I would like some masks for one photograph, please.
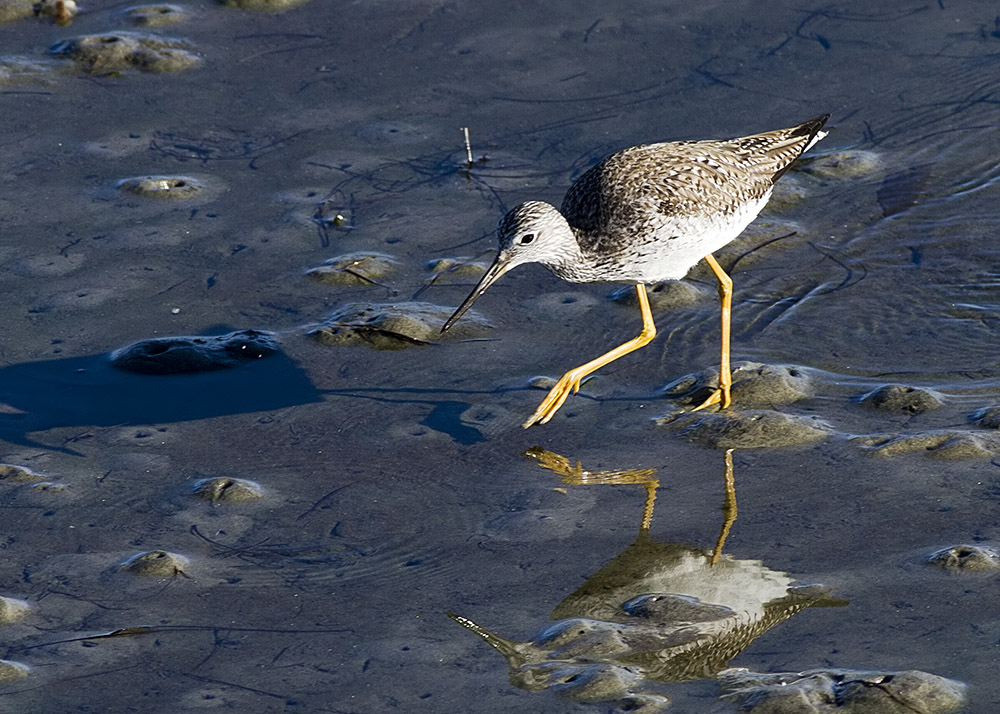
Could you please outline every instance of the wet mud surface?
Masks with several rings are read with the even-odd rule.
[[[996,674],[1000,381],[996,358],[1000,165],[995,153],[998,46],[995,10],[972,0],[853,8],[780,2],[763,14],[754,3],[519,3],[499,7],[425,3],[220,2],[125,5],[98,0],[67,11],[0,1],[0,288],[4,295],[0,378],[0,711],[197,711],[209,707],[264,712],[657,712],[810,711],[816,697],[923,703],[925,710],[992,714],[1000,703]],[[829,111],[831,134],[779,182],[769,208],[716,258],[733,277],[733,408],[689,411],[718,380],[719,310],[714,276],[701,264],[684,280],[650,288],[657,340],[595,373],[546,425],[520,429],[553,379],[638,334],[641,319],[630,286],[567,284],[533,265],[505,275],[448,334],[439,329],[493,260],[496,219],[523,199],[559,201],[572,180],[608,153],[642,142],[737,136],[787,125]],[[681,668],[695,677],[653,672],[657,653]],[[767,700],[776,680],[798,703]]]
[[[871,672],[840,670],[817,670],[800,673],[760,674],[737,669],[722,672],[721,679],[727,699],[740,701],[742,710],[748,712],[769,712],[773,714],[819,714],[823,712],[841,712],[853,714],[904,714],[917,711],[929,714],[944,714],[960,710],[966,701],[964,683],[917,671],[895,672]]]

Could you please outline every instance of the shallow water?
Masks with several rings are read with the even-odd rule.
[[[430,282],[429,259],[461,256],[489,260],[494,224],[505,208],[530,197],[558,202],[574,176],[610,151],[646,141],[734,136],[783,126],[829,111],[832,130],[749,232],[718,255],[735,279],[733,358],[814,369],[815,396],[777,409],[831,423],[832,436],[808,446],[735,451],[738,515],[723,552],[805,583],[822,583],[849,606],[807,609],[774,627],[733,660],[733,665],[774,672],[830,667],[925,671],[970,683],[968,712],[994,712],[1000,697],[995,675],[1000,619],[995,576],[944,573],[923,563],[929,552],[955,543],[998,542],[995,432],[970,423],[970,412],[1000,403],[996,352],[1000,49],[994,9],[980,2],[894,2],[867,10],[792,2],[699,4],[511,3],[490,10],[441,2],[331,4],[315,1],[274,16],[191,2],[182,21],[155,30],[188,41],[203,58],[199,67],[171,74],[44,69],[38,77],[0,83],[0,289],[5,297],[0,355],[0,462],[28,467],[63,489],[1,479],[0,595],[28,600],[32,614],[0,630],[0,657],[30,665],[29,678],[0,685],[0,709],[12,711],[185,711],[224,706],[256,711],[602,711],[601,707],[512,687],[502,657],[445,616],[452,610],[512,639],[530,639],[566,597],[637,538],[645,495],[640,486],[567,486],[521,454],[536,443],[593,469],[660,469],[653,540],[711,549],[722,524],[723,454],[657,428],[650,420],[672,410],[659,387],[717,362],[718,308],[712,299],[658,313],[658,341],[604,369],[544,427],[519,428],[545,394],[526,385],[535,374],[557,375],[635,334],[638,311],[606,299],[610,286],[570,286],[534,265],[505,276],[476,306],[495,327],[484,341],[443,340],[394,352],[320,345],[304,335],[341,304],[360,301],[459,304],[476,278]],[[248,329],[277,331],[288,358],[167,383],[113,372],[101,355],[139,339]],[[48,47],[70,36],[131,28],[120,4],[93,0],[68,28],[32,18],[0,25],[1,53],[43,61]],[[855,435],[918,435],[948,429],[984,440],[981,458],[941,459],[927,449],[889,457],[849,439]],[[304,275],[334,255],[373,250],[393,255],[401,267],[370,285],[330,286]],[[945,406],[923,414],[884,413],[859,406],[858,397],[888,382],[938,390]],[[154,199],[118,190],[119,180],[146,175],[190,177],[205,186],[194,199]],[[654,685],[680,712],[734,711],[707,681]],[[212,503],[191,495],[195,481],[213,476],[253,479],[265,495],[253,503]],[[153,549],[190,558],[183,576],[140,578],[114,569],[124,558]],[[854,175],[822,169],[841,153],[869,159]],[[464,171],[463,125],[469,127],[474,155],[489,158]],[[125,636],[85,639],[138,625],[159,628]],[[700,266],[688,278],[711,288],[711,274]]]

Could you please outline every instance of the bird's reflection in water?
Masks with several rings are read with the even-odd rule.
[[[467,618],[449,612],[455,621],[479,635],[507,658],[512,684],[530,691],[551,690],[576,701],[615,702],[625,711],[655,712],[665,708],[669,699],[650,685],[715,677],[735,656],[766,631],[806,608],[847,604],[830,596],[825,586],[796,584],[788,574],[768,569],[759,560],[742,560],[722,553],[722,547],[737,514],[731,449],[725,453],[723,522],[716,545],[709,550],[678,543],[657,542],[649,535],[658,483],[655,469],[588,472],[564,457],[537,447],[525,453],[544,467],[557,473],[565,485],[634,484],[645,487],[646,497],[638,538],[621,553],[602,567],[554,609],[550,618],[557,620],[529,641],[512,641],[499,636]]]

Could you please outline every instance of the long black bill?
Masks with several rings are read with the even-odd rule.
[[[444,324],[441,330],[442,333],[449,329],[472,305],[482,294],[506,272],[508,268],[508,259],[501,254],[496,259],[473,290],[448,320]]]

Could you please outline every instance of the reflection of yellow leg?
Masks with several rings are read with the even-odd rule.
[[[705,260],[715,275],[719,283],[718,290],[721,302],[721,352],[719,382],[718,388],[701,404],[692,411],[696,411],[717,403],[724,409],[729,407],[731,402],[730,335],[731,304],[733,283],[731,279],[725,272],[713,256],[710,254],[705,256]]]
[[[646,494],[640,530],[647,533],[650,529],[652,520],[659,482],[656,478],[644,483]]]
[[[734,482],[734,474],[732,458],[733,449],[728,449],[725,453],[725,501],[723,507],[724,520],[710,562],[713,565],[717,563],[721,555],[724,543],[737,516],[737,506]]]
[[[575,393],[579,391],[580,383],[583,378],[613,361],[649,343],[656,336],[656,330],[649,304],[645,287],[642,283],[635,285],[643,322],[642,330],[638,336],[601,356],[564,374],[548,394],[533,414],[522,425],[525,429],[537,423],[546,424],[563,404],[571,392]],[[726,322],[728,325],[728,313],[726,313]]]
[[[534,446],[522,454],[537,461],[539,465],[558,474],[564,484],[577,486],[597,484],[620,485],[638,484],[644,486],[646,494],[639,534],[647,536],[651,525],[659,482],[656,468],[639,469],[588,471],[584,469],[580,461],[571,462],[568,458],[547,450],[542,447]],[[715,565],[721,556],[724,544],[737,517],[737,506],[732,453],[734,449],[727,449],[724,454],[724,478],[725,500],[722,508],[723,522],[714,549],[710,558],[710,564]]]
[[[523,455],[538,461],[539,465],[560,475],[562,483],[569,485],[590,485],[595,484],[626,485],[639,484],[645,486],[646,496],[640,530],[649,533],[659,482],[655,476],[658,470],[654,468],[639,469],[588,471],[583,469],[581,461],[576,461],[575,465],[565,457],[537,446],[526,450]]]

